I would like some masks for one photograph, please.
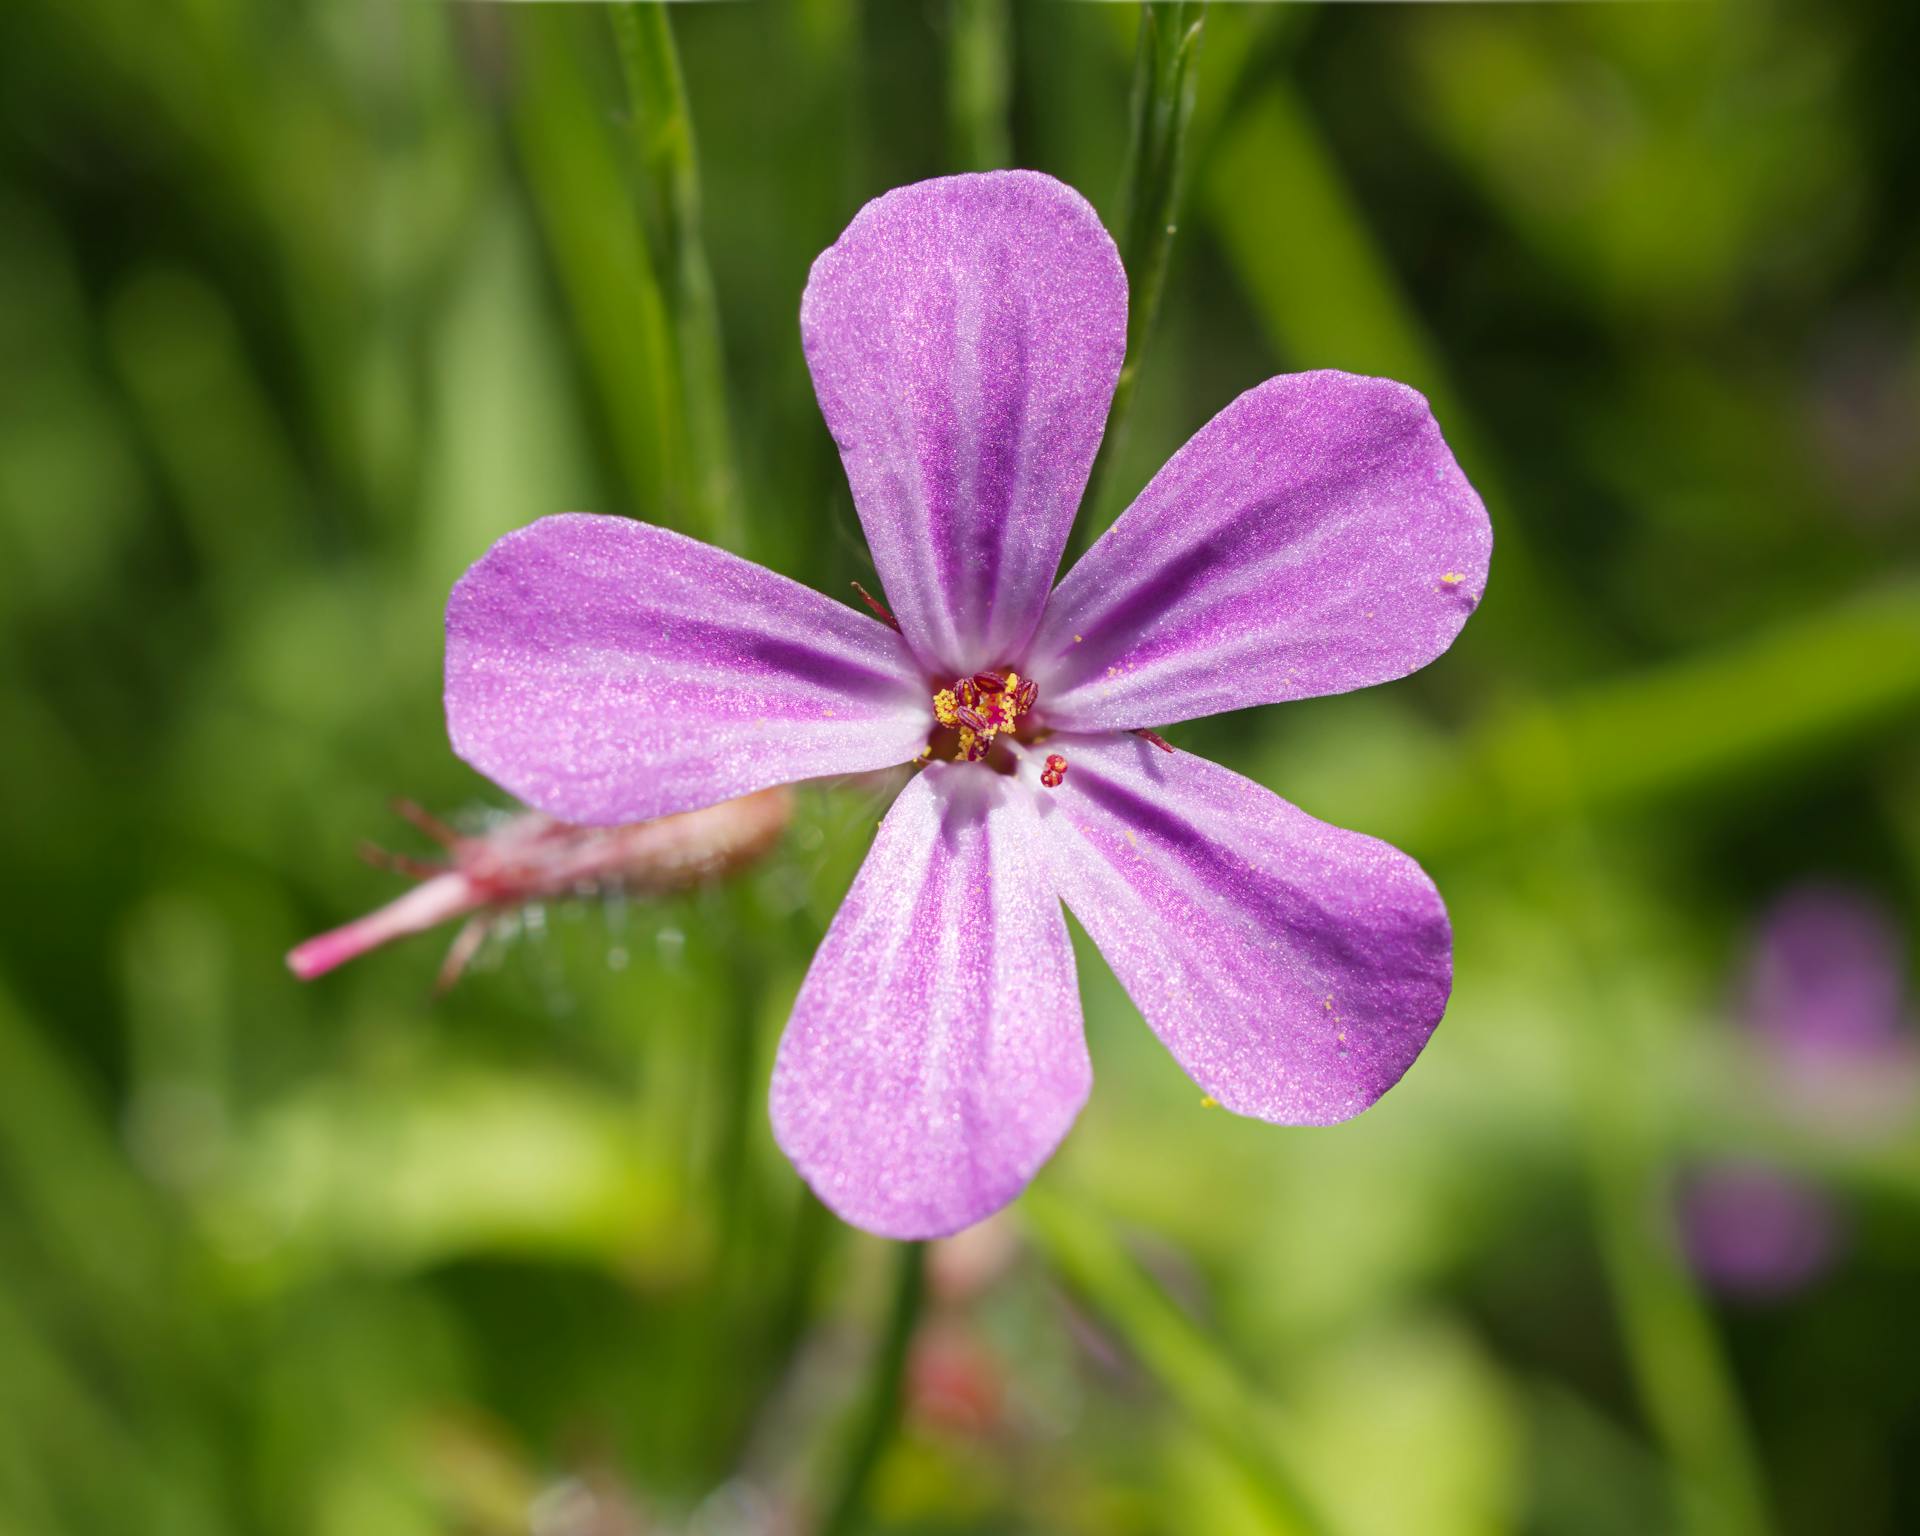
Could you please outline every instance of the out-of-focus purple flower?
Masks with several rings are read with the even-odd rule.
[[[1844,1245],[1844,1220],[1830,1193],[1803,1177],[1755,1163],[1716,1163],[1688,1177],[1682,1184],[1679,1200],[1683,1240],[1689,1261],[1701,1278],[1721,1292],[1754,1300],[1773,1300],[1794,1294],[1827,1273]]]
[[[1836,884],[1809,883],[1791,889],[1772,906],[1758,926],[1738,1006],[1740,1021],[1757,1045],[1769,1095],[1779,1108],[1827,1135],[1857,1137],[1879,1135],[1911,1118],[1917,1098],[1914,1041],[1906,1020],[1905,957],[1897,922],[1883,905],[1862,891]],[[1753,1299],[1777,1299],[1797,1292],[1832,1268],[1847,1244],[1845,1216],[1836,1197],[1814,1179],[1759,1163],[1726,1161],[1707,1164],[1682,1180],[1678,1213],[1686,1253],[1700,1277],[1720,1291]]]
[[[1862,891],[1838,884],[1804,884],[1786,893],[1764,918],[1750,966],[1745,1004],[1747,1021],[1783,1053],[1873,1060],[1904,1037],[1905,954],[1896,922],[1884,906]]]
[[[1863,891],[1837,884],[1809,883],[1788,891],[1763,918],[1750,962],[1740,1012],[1764,1048],[1766,1066],[1784,1105],[1798,1116],[1850,1134],[1873,1134],[1910,1115],[1920,1094],[1920,1065],[1906,1011],[1906,956],[1897,922],[1885,906]]]
[[[1492,540],[1486,515],[1417,392],[1391,382],[1326,371],[1272,379],[1236,399],[1176,454],[1082,561],[1052,586],[1124,356],[1127,285],[1115,245],[1078,193],[1035,172],[1004,172],[921,182],[876,199],[814,265],[800,310],[804,350],[892,611],[875,620],[728,553],[638,522],[579,514],[547,518],[500,540],[456,585],[447,612],[447,711],[455,751],[511,792],[567,822],[636,821],[797,779],[926,762],[895,801],[804,982],[777,1060],[770,1104],[777,1140],[824,1201],[848,1220],[881,1234],[917,1239],[960,1230],[1013,1199],[1064,1135],[1091,1087],[1064,899],[1180,1064],[1225,1108],[1282,1124],[1329,1124],[1361,1112],[1402,1076],[1441,1017],[1451,985],[1451,940],[1444,904],[1417,864],[1383,843],[1322,824],[1252,782],[1159,742],[1150,728],[1251,705],[1346,691],[1404,676],[1445,651],[1482,596]]]

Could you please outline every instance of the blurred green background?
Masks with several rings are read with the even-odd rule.
[[[1201,36],[1184,205],[1159,321],[1099,516],[1237,392],[1276,372],[1323,365],[1401,377],[1426,391],[1497,529],[1488,599],[1450,655],[1403,684],[1173,730],[1324,818],[1396,840],[1439,880],[1458,932],[1454,1006],[1407,1081],[1348,1127],[1282,1131],[1206,1109],[1088,947],[1080,956],[1098,1088],[1065,1150],[1011,1216],[932,1253],[894,1430],[885,1369],[897,1250],[824,1218],[770,1143],[763,1089],[784,1011],[886,800],[884,784],[809,787],[779,850],[733,882],[658,902],[607,897],[516,914],[449,996],[430,996],[442,940],[413,939],[304,987],[282,968],[290,944],[390,898],[405,882],[355,862],[360,839],[431,853],[386,807],[396,793],[467,819],[505,802],[448,754],[440,710],[440,612],[450,581],[502,531],[562,508],[626,512],[716,538],[836,595],[872,575],[797,344],[806,267],[866,199],[898,183],[987,163],[1040,167],[1077,185],[1120,227],[1137,8],[1021,0],[786,0],[672,7],[699,149],[697,210],[656,31],[629,28],[628,81],[607,8],[342,0],[13,0],[0,11],[0,902],[0,1534],[808,1533],[843,1498],[842,1530],[1021,1533],[1828,1533],[1920,1530],[1920,1124],[1910,1092],[1912,992],[1894,994],[1872,1115],[1818,1093],[1751,1027],[1753,955],[1782,896],[1835,881],[1913,938],[1920,863],[1920,17],[1910,2],[1213,7]],[[1818,1253],[1731,1279],[1689,1238],[1688,1180],[1729,1164],[1762,1168],[1820,1211]],[[699,366],[711,314],[724,334],[725,417]]]

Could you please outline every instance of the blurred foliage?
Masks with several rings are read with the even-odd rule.
[[[724,890],[523,913],[450,997],[429,1000],[436,945],[419,939],[303,989],[281,967],[289,944],[394,892],[351,857],[396,792],[477,815],[500,799],[448,755],[438,708],[440,608],[452,579],[499,533],[555,509],[621,511],[724,538],[833,594],[872,574],[801,360],[795,314],[808,265],[864,200],[897,183],[1008,157],[1082,186],[1121,227],[1136,8],[1017,0],[758,0],[674,8],[684,101],[656,18],[627,17],[624,58],[604,8],[291,0],[14,0],[0,12],[0,743],[0,867],[0,1531],[19,1536],[804,1531],[860,1433],[888,1307],[888,1248],[839,1228],[805,1197],[767,1135],[763,1084],[786,1007],[885,802],[884,783],[810,789],[781,851]],[[1810,875],[1863,885],[1914,931],[1920,855],[1920,14],[1906,0],[1704,0],[1692,5],[1211,7],[1161,319],[1105,489],[1115,506],[1232,395],[1278,370],[1329,365],[1396,375],[1425,390],[1494,515],[1498,556],[1484,609],[1443,662],[1393,687],[1173,731],[1328,819],[1396,838],[1435,872],[1458,931],[1454,1009],[1405,1084],[1346,1128],[1282,1132],[1205,1109],[1088,947],[1081,965],[1099,1090],[1027,1208],[933,1254],[899,1435],[882,1449],[866,1503],[873,1530],[1108,1533],[1891,1532],[1920,1528],[1920,1130],[1806,1123],[1758,1091],[1733,985],[1760,908]],[[1667,1190],[1689,1162],[1733,1152],[1804,1172],[1844,1205],[1854,1241],[1832,1274],[1767,1306],[1718,1301],[1683,1266]]]

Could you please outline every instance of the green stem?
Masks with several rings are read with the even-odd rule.
[[[899,1422],[910,1344],[924,1299],[926,1244],[916,1242],[899,1244],[899,1261],[894,1296],[885,1332],[873,1363],[866,1399],[861,1407],[837,1489],[818,1528],[817,1536],[844,1536],[853,1530],[864,1506],[870,1478]]]
[[[609,220],[606,213],[630,195],[631,175],[593,100],[579,86],[585,61],[561,6],[513,6],[512,33],[522,83],[514,98],[512,125],[551,259],[567,301],[575,333],[602,409],[631,503],[649,519],[693,533],[684,488],[690,479],[677,364],[668,304],[636,220]]]
[[[751,1143],[764,1097],[758,1074],[758,1027],[760,1021],[758,971],[753,971],[725,979],[722,1026],[715,1044],[719,1114],[716,1130],[715,1180],[723,1213],[720,1248],[722,1270],[738,1274],[751,1236],[759,1227]]]
[[[1597,1130],[1589,1146],[1596,1229],[1631,1367],[1648,1416],[1666,1450],[1674,1485],[1679,1529],[1700,1536],[1763,1536],[1771,1529],[1737,1391],[1702,1298],[1657,1221],[1665,1185],[1659,1167],[1638,1165],[1617,1147],[1603,1147]]]
[[[672,331],[692,472],[689,500],[707,537],[737,548],[743,535],[726,397],[724,355],[717,303],[702,236],[697,153],[692,117],[666,6],[647,2],[611,6],[610,18],[629,95],[643,236],[666,298]]]
[[[1188,131],[1193,112],[1206,0],[1150,0],[1141,7],[1132,96],[1129,144],[1123,177],[1119,244],[1130,287],[1127,351],[1108,416],[1102,447],[1095,462],[1070,545],[1069,564],[1106,524],[1101,495],[1113,461],[1124,445],[1126,424],[1165,285],[1177,224]]]
[[[1174,1304],[1104,1225],[1078,1205],[1037,1187],[1026,1192],[1019,1208],[1035,1241],[1067,1286],[1119,1337],[1195,1426],[1240,1469],[1251,1491],[1279,1531],[1309,1536],[1329,1529],[1273,1446],[1274,1411],[1210,1338]]]
[[[1009,166],[1012,157],[1009,117],[1011,90],[1010,0],[952,0],[949,64],[949,109],[952,159],[964,169],[980,171]]]
[[[1644,1085],[1664,1045],[1650,1033],[1658,1004],[1646,996],[1625,956],[1645,954],[1643,938],[1623,930],[1609,889],[1586,878],[1536,875],[1540,897],[1561,911],[1572,939],[1580,993],[1591,1001],[1580,1017],[1585,1070],[1581,1073],[1584,1144],[1596,1240],[1609,1282],[1625,1355],[1652,1431],[1662,1445],[1673,1486],[1677,1529],[1689,1536],[1766,1536],[1772,1528],[1738,1390],[1708,1310],[1678,1247],[1667,1184],[1671,1153],[1648,1109]],[[1587,870],[1601,867],[1602,856],[1583,827],[1574,821],[1556,858],[1542,869]]]
[[[757,1428],[759,1413],[774,1396],[780,1380],[789,1373],[805,1338],[824,1262],[846,1230],[803,1184],[792,1217],[772,1234],[765,1269],[754,1277],[761,1285],[762,1313],[745,1319],[757,1342],[740,1396],[741,1412],[719,1465],[726,1468],[736,1467],[747,1457]],[[777,1271],[770,1280],[767,1270]]]

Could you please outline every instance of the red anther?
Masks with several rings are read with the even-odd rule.
[[[1057,788],[1063,783],[1068,767],[1066,759],[1058,754],[1051,754],[1046,758],[1040,782],[1049,789]]]
[[[1005,691],[1006,679],[1004,675],[990,671],[983,671],[973,675],[972,682],[983,693],[998,694]]]
[[[980,691],[971,678],[963,678],[956,683],[954,690],[957,702],[961,707],[974,708],[979,704]]]
[[[1168,753],[1174,753],[1176,748],[1153,730],[1146,728],[1136,728],[1131,733],[1147,741],[1161,750]]]
[[[901,628],[896,618],[856,580],[851,583],[864,602],[881,621],[897,632]]]
[[[1017,713],[1025,713],[1031,709],[1037,697],[1037,682],[1031,678],[1023,680],[1015,695]]]
[[[979,735],[985,735],[991,728],[985,718],[972,708],[961,706],[956,709],[956,717],[959,723]]]

